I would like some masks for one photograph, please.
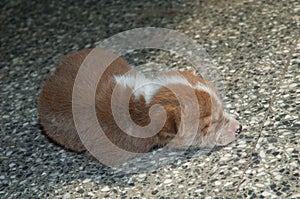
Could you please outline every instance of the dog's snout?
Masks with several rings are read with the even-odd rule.
[[[235,133],[238,134],[240,134],[242,130],[242,125],[239,125],[238,128],[237,128]]]

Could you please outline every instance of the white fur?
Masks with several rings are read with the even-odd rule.
[[[185,78],[178,75],[173,75],[171,76],[167,75],[163,75],[154,80],[146,78],[143,74],[139,73],[135,74],[131,74],[116,76],[114,77],[117,84],[130,87],[134,90],[134,96],[137,97],[141,95],[145,97],[146,104],[149,104],[151,101],[156,92],[163,86],[165,86],[171,84],[181,84],[193,87],[192,86]]]
[[[134,96],[137,97],[141,95],[143,95],[145,98],[146,104],[148,104],[152,101],[151,100],[157,91],[161,86],[159,84],[155,84],[155,83],[153,80],[146,78],[143,74],[139,73],[135,74],[132,74],[117,76],[114,77],[117,84],[131,88],[134,90]]]
[[[195,86],[192,85],[188,82],[189,81],[179,74],[177,75],[162,75],[155,79],[154,80],[146,78],[143,74],[139,73],[135,74],[131,74],[116,76],[114,77],[117,84],[124,86],[131,87],[134,91],[134,96],[137,97],[141,95],[145,97],[146,104],[149,104],[155,94],[161,87],[166,86],[172,84],[180,84],[184,85],[189,86],[195,89],[201,90],[208,93],[212,97],[219,103],[221,104],[219,97],[216,94],[212,89],[200,83]]]

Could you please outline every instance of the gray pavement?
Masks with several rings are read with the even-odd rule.
[[[5,0],[0,2],[1,11],[0,54],[0,81],[1,87],[0,104],[1,108],[0,181],[0,198],[193,198],[300,198],[299,160],[300,148],[299,114],[300,108],[300,4],[298,0],[280,1],[259,1],[251,0],[219,1],[215,0],[189,1],[72,1],[65,2],[40,1]],[[53,144],[41,133],[37,116],[37,98],[42,83],[54,70],[57,63],[66,53],[88,47],[93,47],[99,41],[122,31],[145,26],[170,28],[182,32],[204,46],[224,78],[227,109],[235,115],[246,129],[238,140],[228,146],[217,149],[208,154],[179,159],[150,172],[143,172],[135,174],[120,174],[107,167],[90,161],[80,154],[73,153]]]

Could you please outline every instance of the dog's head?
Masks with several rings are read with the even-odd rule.
[[[178,148],[190,146],[195,147],[203,147],[224,146],[235,140],[242,130],[242,126],[232,117],[224,111],[223,104],[216,88],[209,82],[196,75],[194,71],[178,72],[172,71],[166,73],[161,79],[166,82],[169,81],[168,88],[161,88],[153,98],[153,104],[157,103],[163,105],[168,115],[164,129],[158,134],[163,142],[170,142],[172,147]],[[164,80],[170,78],[171,75],[179,81],[174,81]],[[176,95],[169,94],[168,90],[177,91]],[[198,126],[197,133],[192,127]],[[178,97],[181,98],[181,102],[178,102]]]
[[[242,131],[242,127],[238,121],[234,119],[234,118],[224,111],[223,107],[214,102],[214,99],[212,99],[213,103],[212,104],[212,109],[211,120],[209,126],[207,130],[207,135],[209,136],[213,136],[213,140],[217,146],[224,146],[230,143],[236,139],[241,132]]]
[[[130,103],[130,115],[134,122],[141,126],[147,125],[151,123],[163,120],[162,115],[164,110],[166,115],[163,127],[154,137],[154,146],[168,146],[172,148],[177,148],[198,147],[209,148],[217,145],[222,146],[226,145],[235,140],[238,135],[241,131],[241,125],[224,111],[221,99],[215,87],[209,82],[196,75],[194,71],[187,71],[183,72],[173,71],[169,71],[161,74],[154,80],[150,80],[139,74],[129,74],[115,77],[116,83],[122,87],[117,98],[121,100],[118,104],[122,104],[123,99],[122,94],[127,89],[129,93],[133,93]],[[164,107],[158,111],[151,112],[150,108],[156,105]],[[118,112],[122,112],[121,109],[118,108]],[[124,123],[128,123],[126,119]]]

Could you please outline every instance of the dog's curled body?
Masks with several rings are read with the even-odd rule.
[[[192,146],[199,147],[210,147],[216,145],[225,145],[233,141],[241,130],[239,123],[224,112],[220,98],[214,86],[197,75],[192,71],[179,72],[175,71],[166,72],[156,80],[150,80],[139,74],[133,72],[124,59],[115,57],[117,58],[110,64],[104,72],[99,81],[96,88],[95,101],[95,105],[89,104],[90,108],[95,108],[98,121],[108,139],[114,144],[125,150],[135,152],[146,152],[155,147],[160,147],[170,144],[169,147],[179,148],[186,145],[186,137],[193,134],[193,141],[189,142]],[[72,96],[74,83],[80,67],[88,55],[93,51],[98,56],[106,55],[100,50],[85,49],[68,55],[59,63],[54,73],[47,79],[42,88],[39,98],[38,112],[41,125],[43,126],[45,134],[52,140],[66,148],[78,152],[85,152],[86,148],[79,136],[74,121],[72,110]],[[121,105],[128,103],[129,113],[132,121],[139,126],[143,127],[148,125],[152,122],[149,114],[151,107],[158,104],[165,109],[166,117],[163,126],[155,135],[147,137],[139,137],[131,135],[124,131],[115,120],[114,114],[112,110],[112,102],[123,115]],[[194,114],[198,122],[196,132],[184,131],[180,131],[180,129],[189,129],[189,125],[195,125],[191,123],[182,124],[183,114]],[[184,107],[197,101],[198,112],[185,112]],[[154,112],[152,118],[160,117],[160,112]],[[114,92],[118,93],[118,98],[114,100],[112,98]],[[126,101],[124,96],[130,94],[129,102],[124,102]],[[192,102],[190,95],[194,95],[197,99]],[[144,79],[149,85],[141,86]],[[127,121],[123,121],[124,125],[127,126]],[[177,98],[181,97],[181,103]],[[177,90],[176,94],[172,91]],[[127,114],[125,109],[124,114]]]

